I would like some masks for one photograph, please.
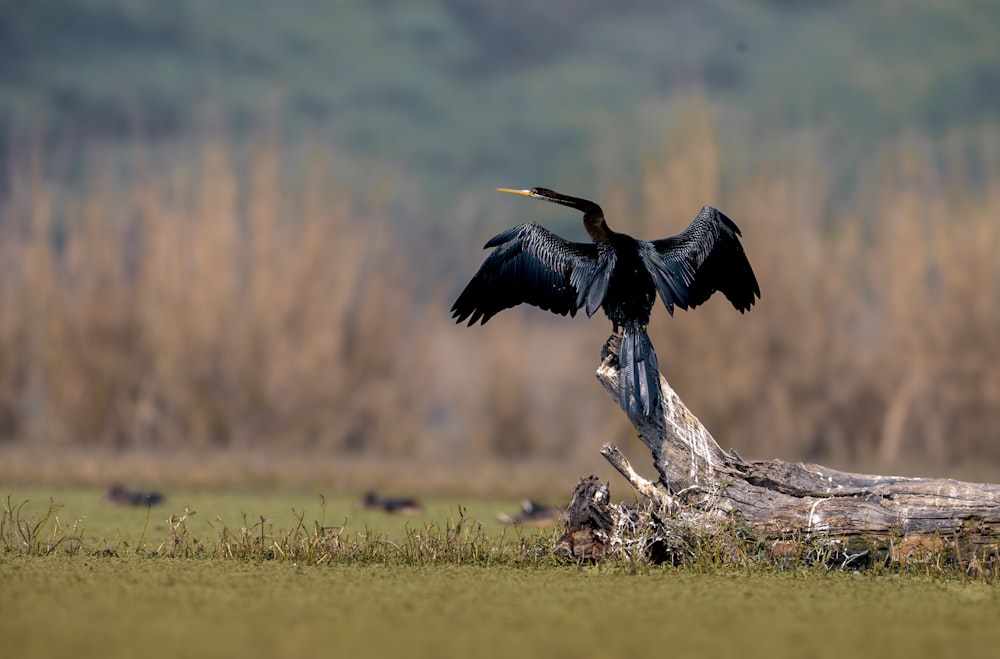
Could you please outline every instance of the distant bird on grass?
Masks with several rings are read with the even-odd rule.
[[[504,513],[497,513],[497,519],[506,524],[534,527],[556,526],[564,521],[564,511],[559,508],[538,503],[529,499],[522,501],[522,511],[513,517]]]
[[[663,407],[656,356],[646,330],[657,292],[671,315],[675,306],[685,309],[696,307],[720,290],[740,313],[747,311],[760,296],[759,286],[739,239],[740,231],[732,220],[712,206],[704,206],[689,226],[679,235],[648,242],[611,230],[598,203],[540,188],[519,190],[497,188],[502,192],[522,195],[563,205],[580,211],[592,243],[568,242],[532,221],[502,232],[484,245],[494,249],[450,309],[456,322],[485,323],[498,312],[524,302],[561,315],[573,315],[582,307],[590,317],[601,307],[621,337],[619,360],[619,402],[633,423],[647,418],[662,427]]]
[[[153,491],[129,490],[117,483],[110,486],[107,490],[103,500],[106,505],[115,506],[150,506],[162,503],[165,499],[161,492]]]
[[[420,502],[415,498],[382,498],[377,496],[376,493],[369,491],[364,496],[362,500],[358,505],[359,510],[379,510],[390,514],[411,515],[422,515],[425,511]]]

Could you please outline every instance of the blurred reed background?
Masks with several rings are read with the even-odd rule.
[[[532,309],[512,309],[480,328],[454,326],[447,307],[483,257],[482,242],[517,218],[504,219],[484,232],[454,229],[437,234],[432,245],[419,249],[389,223],[381,204],[340,186],[321,152],[287,153],[277,140],[261,140],[240,159],[224,139],[205,140],[193,164],[160,167],[140,158],[125,172],[94,157],[80,186],[62,187],[47,176],[38,150],[15,161],[9,195],[0,206],[0,433],[6,446],[50,450],[223,451],[403,459],[418,464],[488,461],[493,458],[587,461],[606,440],[638,449],[628,424],[592,376],[609,327],[605,319],[563,319]],[[816,163],[759,163],[749,176],[725,186],[714,126],[703,112],[685,114],[644,161],[640,181],[612,184],[603,203],[614,225],[637,235],[656,238],[681,230],[704,202],[720,206],[738,222],[764,294],[757,307],[742,317],[721,298],[671,319],[658,307],[651,329],[665,376],[722,443],[748,457],[936,470],[970,461],[1000,461],[1000,373],[991,362],[1000,352],[1000,193],[995,128],[935,145],[915,137],[885,144],[854,201],[836,204]],[[977,186],[963,174],[971,142],[977,169],[988,173]],[[529,204],[512,212],[526,218],[536,209]]]
[[[533,218],[570,240],[586,240],[578,217],[563,208],[497,195],[491,188],[545,186],[602,203],[614,228],[648,239],[680,232],[704,203],[719,207],[738,222],[764,298],[744,317],[720,298],[670,319],[659,305],[650,327],[662,372],[723,446],[750,458],[818,461],[842,469],[1000,480],[1000,243],[1000,4],[983,0],[965,3],[840,0],[826,3],[724,0],[597,2],[341,2],[40,0],[0,9],[0,481],[332,482],[344,487],[425,482],[433,471],[441,488],[492,490],[553,482],[564,495],[580,475],[616,476],[596,454],[603,442],[615,441],[642,467],[649,458],[593,375],[611,325],[602,317],[569,319],[518,307],[475,329],[453,325],[447,309],[486,255],[480,245],[505,228]]]

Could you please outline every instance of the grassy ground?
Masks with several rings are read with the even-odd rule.
[[[53,504],[60,507],[40,531],[39,537],[50,537],[57,525],[68,534],[81,536],[85,550],[100,551],[110,549],[121,555],[139,547],[152,551],[174,538],[171,527],[184,517],[182,531],[187,539],[203,545],[215,544],[224,531],[237,534],[246,527],[253,536],[280,537],[298,525],[300,516],[306,532],[312,532],[316,525],[340,530],[343,539],[379,537],[398,543],[405,540],[408,533],[459,525],[498,538],[508,533],[513,537],[519,535],[496,519],[497,512],[516,514],[521,503],[509,498],[437,497],[420,499],[427,512],[419,516],[401,516],[357,509],[360,496],[348,495],[325,496],[319,492],[279,490],[273,488],[213,489],[171,489],[164,504],[152,507],[109,507],[102,503],[103,491],[95,488],[37,488],[25,487],[6,492],[12,506],[23,504],[17,515],[24,520],[41,520]]]
[[[864,577],[848,574],[713,574],[658,568],[640,573],[572,567],[537,569],[460,567],[308,566],[283,562],[121,559],[92,557],[0,559],[0,635],[12,655],[26,659],[42,656],[158,657],[185,654],[220,657],[265,656],[463,656],[504,657],[528,654],[564,657],[666,653],[672,656],[882,656],[991,656],[1000,641],[1000,590],[983,584]]]
[[[115,657],[206,656],[514,656],[521,654],[574,657],[658,652],[673,656],[818,657],[851,656],[990,656],[1000,642],[1000,590],[988,580],[964,578],[961,572],[879,571],[862,574],[796,566],[783,571],[761,565],[738,570],[699,560],[681,569],[632,562],[576,567],[552,553],[554,530],[515,532],[493,520],[496,510],[514,511],[516,500],[431,498],[422,517],[404,518],[354,510],[355,497],[272,490],[177,490],[164,505],[150,509],[103,507],[100,489],[18,488],[8,493],[0,531],[0,632],[4,647],[20,658],[63,655]],[[37,527],[32,551],[21,542],[26,522]],[[44,551],[46,538],[81,537]],[[335,529],[317,537],[318,528]],[[63,506],[49,516],[51,504]]]

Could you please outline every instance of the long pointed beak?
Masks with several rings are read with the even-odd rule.
[[[497,191],[524,196],[532,196],[532,192],[529,190],[520,190],[501,188],[496,188]]]

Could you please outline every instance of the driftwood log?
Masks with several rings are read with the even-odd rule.
[[[661,374],[660,381],[666,406],[662,427],[656,422],[636,426],[640,440],[650,449],[659,479],[653,482],[638,475],[617,447],[607,443],[600,452],[648,502],[642,515],[636,506],[612,503],[608,484],[601,485],[596,476],[580,480],[567,513],[567,527],[560,544],[576,559],[597,559],[633,546],[651,553],[677,540],[678,532],[711,532],[728,524],[736,524],[768,546],[772,557],[804,547],[827,547],[825,555],[843,563],[871,561],[873,547],[883,546],[889,559],[906,560],[910,554],[990,552],[995,559],[1000,541],[1000,485],[968,483],[949,479],[912,478],[848,473],[813,464],[744,460],[734,451],[724,451],[693,413],[689,411]],[[618,400],[617,336],[612,336],[605,346],[597,376],[613,399]]]

